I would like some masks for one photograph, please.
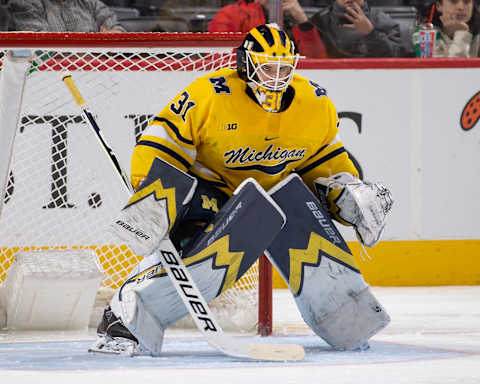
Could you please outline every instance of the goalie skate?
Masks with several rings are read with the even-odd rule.
[[[97,339],[88,351],[96,353],[110,354],[130,356],[141,355],[152,355],[146,349],[141,346],[138,341],[123,324],[120,319],[115,316],[110,307],[107,307],[104,312],[101,323],[99,325],[97,331]]]
[[[97,353],[117,355],[132,356],[137,355],[138,343],[130,339],[118,337],[113,338],[107,335],[97,335],[97,339],[94,343],[89,349],[88,352]]]

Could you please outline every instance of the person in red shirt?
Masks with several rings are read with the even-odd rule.
[[[218,12],[208,25],[208,32],[240,32],[245,33],[257,26],[265,24],[266,22],[265,14],[262,6],[268,6],[268,0],[259,0],[255,1],[243,0],[238,0],[236,3],[225,6]]]
[[[209,32],[241,32],[245,33],[255,27],[266,23],[268,11],[269,0],[238,0],[235,4],[227,5],[218,12],[209,24],[208,29]],[[295,26],[290,31],[287,25],[286,30],[296,43],[299,53],[308,57],[321,58],[326,57],[326,51],[323,43],[318,34],[313,29],[302,30],[302,23],[308,22],[308,18],[297,0],[282,0],[282,10]]]

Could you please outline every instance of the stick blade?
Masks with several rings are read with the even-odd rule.
[[[303,347],[297,344],[274,344],[266,343],[262,344],[258,343],[249,343],[249,357],[253,359],[261,360],[278,361],[299,361],[305,359],[305,352]]]

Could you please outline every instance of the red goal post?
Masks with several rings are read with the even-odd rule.
[[[17,252],[25,251],[88,249],[95,252],[105,274],[98,296],[102,307],[113,289],[117,289],[140,258],[124,245],[116,244],[104,229],[126,200],[126,196],[99,149],[95,147],[79,111],[61,80],[61,72],[66,69],[70,71],[124,167],[128,169],[130,156],[135,143],[152,117],[184,87],[200,75],[227,66],[235,66],[235,49],[242,41],[243,33],[115,33],[45,33],[14,32],[2,34],[0,41],[0,114],[5,141],[0,145],[0,179],[3,196],[0,207],[0,282],[4,280]],[[264,259],[252,268],[230,294],[219,299],[220,322],[225,316],[228,328],[248,330],[255,326],[262,335],[270,334],[272,327],[272,304],[271,265]],[[245,319],[245,312],[252,314],[251,305],[258,306],[259,318]]]

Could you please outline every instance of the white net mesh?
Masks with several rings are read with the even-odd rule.
[[[97,120],[105,136],[125,169],[129,170],[129,162],[134,145],[152,117],[160,111],[167,102],[198,76],[222,67],[234,65],[233,43],[226,42],[224,47],[196,47],[195,40],[191,38],[191,47],[174,48],[72,48],[64,41],[66,48],[32,48],[15,138],[8,166],[0,222],[0,281],[4,280],[16,253],[21,250],[71,249],[94,249],[105,272],[99,299],[103,306],[112,291],[119,287],[139,259],[127,246],[116,243],[105,229],[128,198],[125,191],[80,113],[71,96],[61,80],[61,71],[69,70]],[[247,306],[256,305],[257,269],[255,265],[234,288],[225,294],[223,300],[233,306],[238,305],[237,298],[247,296]],[[2,66],[0,86],[5,86],[4,75],[8,50],[0,48],[0,62]]]

